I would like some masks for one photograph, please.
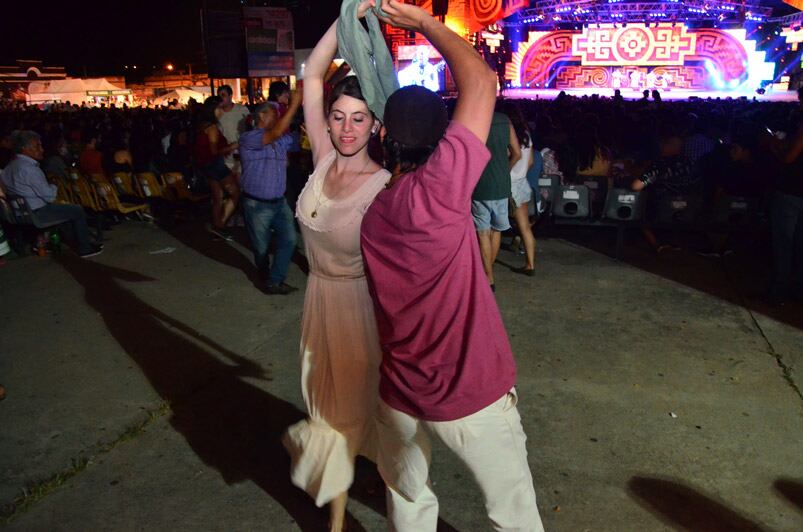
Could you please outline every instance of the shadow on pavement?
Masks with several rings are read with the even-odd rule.
[[[635,476],[628,481],[628,490],[636,502],[656,516],[668,525],[695,532],[763,532],[766,530],[754,522],[738,514],[733,510],[722,504],[683,484],[669,480]]]
[[[700,235],[682,235],[677,242],[684,249],[669,251],[658,255],[647,246],[637,229],[628,230],[621,261],[632,266],[709,294],[791,326],[803,330],[803,303],[790,302],[783,306],[768,305],[763,297],[769,284],[771,250],[766,238],[735,238],[730,247],[736,252],[720,258],[706,258],[698,255],[692,250],[700,247]],[[538,238],[560,238],[614,258],[616,232],[612,230],[592,227],[563,227],[551,226],[536,232]]]
[[[215,240],[212,234],[199,225],[191,222],[169,227],[162,227],[165,231],[185,245],[211,260],[241,271],[256,288],[261,289],[262,281],[250,257],[244,254],[221,239]],[[239,243],[248,246],[248,240],[239,230],[232,232]]]
[[[211,260],[241,271],[257,290],[264,291],[265,286],[251,258],[250,243],[247,233],[241,228],[233,228],[231,232],[234,237],[235,241],[249,250],[249,256],[244,254],[224,241],[215,239],[204,227],[194,223],[184,223],[184,224],[167,227],[162,227],[165,231],[185,245]],[[306,276],[309,271],[309,266],[305,257],[296,250],[292,260]]]
[[[170,422],[204,463],[217,470],[228,484],[251,480],[285,508],[303,530],[318,529],[326,523],[326,518],[307,495],[291,485],[289,478],[289,459],[279,440],[287,426],[303,418],[305,414],[290,403],[277,398],[244,381],[243,377],[270,379],[263,368],[215,343],[198,332],[151,307],[121,286],[119,282],[148,282],[156,280],[137,273],[78,259],[67,253],[56,258],[84,289],[87,303],[101,315],[109,331],[141,369],[159,395],[172,405]],[[220,359],[209,352],[216,352]]]
[[[787,499],[795,505],[803,512],[803,483],[797,480],[787,479],[779,479],[774,482],[774,488]]]
[[[306,414],[290,403],[276,397],[244,381],[244,377],[271,381],[269,373],[254,362],[231,351],[184,324],[142,301],[119,283],[155,282],[155,279],[134,272],[80,259],[69,253],[53,257],[84,288],[86,302],[101,315],[110,333],[141,369],[158,394],[171,405],[172,414],[169,421],[204,463],[218,471],[228,485],[248,480],[255,483],[286,510],[302,530],[322,530],[328,521],[328,512],[315,506],[311,498],[290,483],[289,458],[279,439],[288,426],[304,418]],[[373,464],[361,459],[350,495],[381,515],[385,516],[384,486]],[[453,532],[454,528],[440,520],[438,531]],[[350,517],[351,531],[358,532],[365,529]]]

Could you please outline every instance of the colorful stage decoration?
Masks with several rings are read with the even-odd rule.
[[[471,26],[474,31],[486,26],[492,25],[498,21],[509,16],[530,4],[529,0],[471,0],[471,11],[473,18]]]
[[[529,5],[529,0],[449,0],[446,22],[447,26],[458,33],[466,37],[471,33],[476,33],[521,10]],[[417,0],[415,4],[432,13],[432,0]]]
[[[685,26],[673,26],[667,24],[657,27],[630,26],[624,27],[588,27],[582,34],[572,35],[572,54],[581,58],[582,65],[618,65],[622,66],[637,65],[649,66],[683,65],[688,55],[695,55],[697,34],[688,32]]]
[[[520,44],[507,67],[506,77],[514,87],[531,88],[587,88],[720,90],[737,91],[756,90],[762,81],[774,79],[775,64],[765,62],[765,53],[756,50],[756,42],[746,39],[746,30],[690,29],[681,24],[665,23],[650,27],[640,24],[617,26],[613,24],[590,25],[582,30],[535,31],[530,33],[528,41]]]

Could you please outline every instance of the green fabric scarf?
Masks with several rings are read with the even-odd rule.
[[[369,10],[365,17],[369,31],[366,31],[356,15],[360,0],[343,0],[337,30],[338,47],[341,56],[349,65],[359,80],[362,92],[369,107],[379,119],[383,120],[385,104],[388,98],[399,86],[391,55],[388,49],[374,10]],[[378,5],[375,11],[381,13]]]

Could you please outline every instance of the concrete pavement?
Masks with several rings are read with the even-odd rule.
[[[287,458],[277,439],[286,426],[303,416],[297,351],[303,290],[289,296],[265,296],[257,290],[248,252],[242,245],[213,242],[200,226],[186,224],[168,232],[148,224],[128,222],[110,231],[105,253],[83,262],[68,255],[13,260],[0,269],[0,378],[9,395],[0,405],[0,500],[11,530],[317,530],[326,524],[326,514],[289,483]],[[497,295],[519,365],[520,404],[540,508],[547,530],[639,531],[666,530],[803,530],[803,410],[798,369],[803,361],[803,331],[560,240],[539,240],[538,274],[534,279],[512,274],[504,264],[516,266],[521,258],[504,251],[497,266]],[[441,500],[442,530],[489,530],[479,495],[467,472],[439,447],[434,456],[432,477]],[[349,510],[364,530],[384,530],[384,501],[373,466],[362,463]],[[38,496],[19,497],[25,487],[41,486],[47,478],[53,481]],[[306,276],[294,265],[289,283],[303,288]]]

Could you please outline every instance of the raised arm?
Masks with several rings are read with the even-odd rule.
[[[303,103],[305,126],[312,150],[313,165],[317,166],[319,159],[330,152],[334,147],[328,134],[324,102],[324,84],[326,75],[337,51],[336,23],[335,21],[314,48],[305,65],[303,84]]]
[[[274,126],[270,129],[265,130],[262,140],[262,145],[267,145],[272,143],[282,136],[288,129],[301,104],[301,94],[296,91],[292,91],[290,97],[289,108],[282,118],[278,120]]]
[[[468,42],[437,21],[423,9],[394,0],[381,0],[381,7],[388,17],[381,17],[384,23],[423,34],[445,59],[456,82],[459,94],[453,118],[475,134],[481,141],[486,142],[489,133],[496,99],[497,83],[496,75]]]

